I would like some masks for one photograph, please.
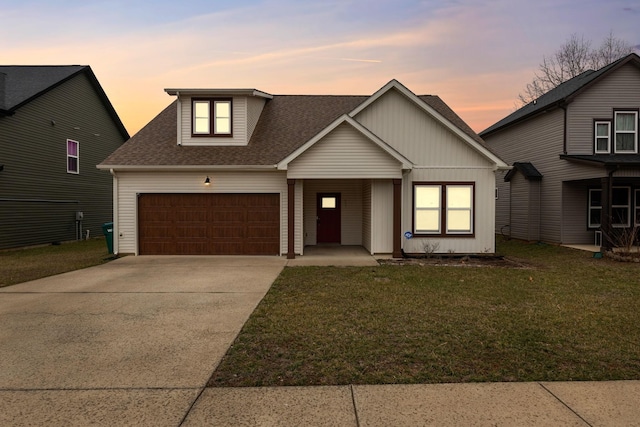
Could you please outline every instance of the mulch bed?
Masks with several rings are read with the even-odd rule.
[[[457,256],[451,255],[433,255],[431,256],[414,256],[402,258],[388,259],[377,259],[381,265],[410,265],[433,266],[477,267],[490,267],[528,269],[534,267],[518,260],[502,256],[490,255]]]

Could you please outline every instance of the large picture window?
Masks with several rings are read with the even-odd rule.
[[[232,136],[232,99],[192,99],[192,136]]]
[[[414,183],[414,224],[413,231],[415,235],[438,235],[442,236],[453,235],[472,235],[474,222],[474,183]]]
[[[637,137],[638,115],[638,111],[616,111],[614,115],[615,145],[615,153],[637,153]]]

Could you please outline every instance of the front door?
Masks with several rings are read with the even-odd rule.
[[[341,243],[341,212],[340,193],[317,193],[317,243]]]

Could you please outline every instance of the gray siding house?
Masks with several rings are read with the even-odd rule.
[[[96,166],[130,137],[89,66],[0,66],[0,249],[72,240],[84,237],[101,235],[101,225],[112,220],[112,179],[109,174],[98,170]]]
[[[631,54],[597,71],[589,70],[564,83],[483,131],[480,135],[491,149],[514,168],[510,171],[497,173],[496,216],[496,231],[512,237],[526,240],[568,244],[619,245],[622,234],[640,225],[640,157],[638,143],[640,100],[640,56]]]

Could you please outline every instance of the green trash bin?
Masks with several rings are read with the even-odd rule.
[[[109,254],[113,254],[114,253],[113,248],[113,222],[107,222],[109,223],[104,223],[102,226],[103,233],[105,237]]]

